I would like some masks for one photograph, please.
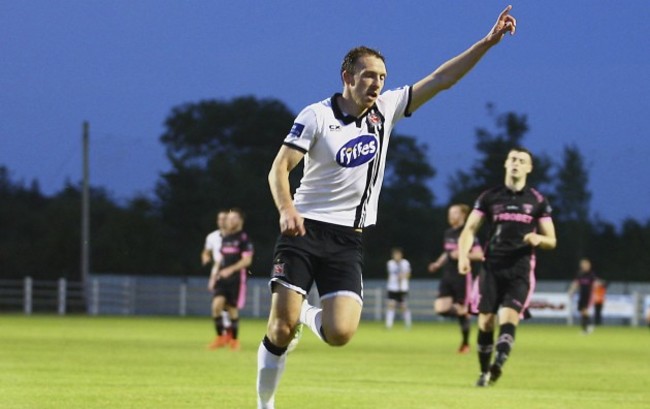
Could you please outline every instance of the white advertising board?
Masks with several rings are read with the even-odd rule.
[[[534,293],[529,304],[529,309],[533,318],[567,318],[569,315],[569,296],[565,293],[550,293],[541,292],[537,293]]]

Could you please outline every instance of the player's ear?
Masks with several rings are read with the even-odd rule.
[[[354,74],[346,71],[343,71],[341,75],[342,75],[342,81],[346,84],[350,85],[354,85]]]

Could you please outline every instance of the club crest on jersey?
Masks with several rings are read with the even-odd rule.
[[[274,264],[273,269],[273,276],[276,277],[284,277],[285,275],[285,263],[279,262],[279,261]]]
[[[382,121],[380,116],[373,112],[372,112],[367,115],[367,116],[369,124],[370,124],[374,126],[380,125],[382,122]]]
[[[533,206],[534,205],[528,204],[523,204],[522,206],[524,211],[526,214],[530,214],[532,212]]]
[[[336,160],[339,165],[347,168],[359,166],[368,162],[374,158],[378,149],[378,143],[377,138],[373,135],[363,135],[351,140],[339,149],[336,156]]]

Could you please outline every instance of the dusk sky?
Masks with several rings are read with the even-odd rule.
[[[341,88],[339,69],[342,57],[351,47],[363,44],[382,50],[388,62],[387,89],[412,84],[484,36],[508,2],[488,0],[478,1],[192,1],[149,0],[85,1],[80,0],[20,1],[3,0],[0,9],[0,163],[9,169],[13,180],[28,183],[37,178],[45,195],[60,191],[67,180],[77,184],[81,178],[81,132],[84,119],[91,123],[91,184],[106,188],[117,199],[127,199],[141,193],[152,197],[156,180],[169,167],[160,140],[164,121],[174,106],[206,99],[228,99],[244,95],[279,99],[297,114],[304,105],[326,98]],[[457,86],[441,94],[395,128],[398,133],[413,136],[429,146],[429,160],[438,172],[432,186],[440,204],[448,199],[448,178],[458,169],[471,167],[477,156],[474,146],[476,127],[494,128],[485,104],[494,103],[497,112],[512,111],[527,115],[531,129],[523,142],[535,153],[546,153],[558,159],[565,145],[576,144],[588,163],[593,214],[616,224],[628,216],[644,222],[650,218],[650,1],[583,1],[513,1],[512,13],[518,20],[516,36],[504,38]],[[278,135],[278,147],[285,135]]]

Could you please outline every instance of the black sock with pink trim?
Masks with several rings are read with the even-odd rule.
[[[500,326],[500,331],[498,340],[496,345],[497,355],[494,362],[496,366],[502,367],[505,363],[511,351],[512,347],[514,343],[515,332],[516,328],[514,324],[507,323]]]
[[[486,373],[488,371],[493,350],[494,346],[494,335],[493,331],[485,332],[479,329],[478,333],[478,337],[477,348],[480,367],[482,373]]]

